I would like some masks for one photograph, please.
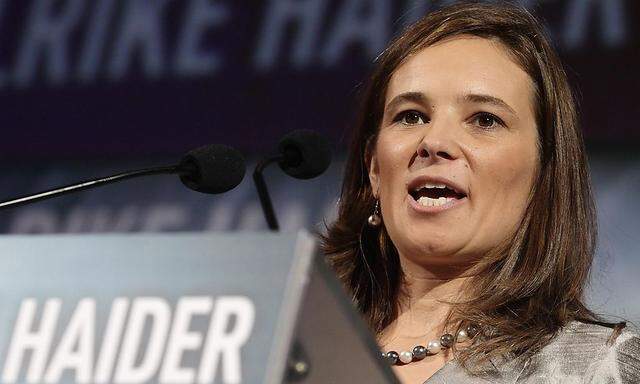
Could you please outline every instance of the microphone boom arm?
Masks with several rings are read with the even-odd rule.
[[[272,163],[281,161],[284,157],[284,155],[275,155],[264,159],[259,162],[254,169],[253,178],[258,194],[265,218],[267,222],[269,229],[273,231],[279,231],[279,226],[273,207],[269,193],[263,175],[263,170]]]
[[[160,174],[188,174],[194,170],[182,165],[175,165],[173,166],[157,167],[125,172],[118,174],[97,179],[88,180],[77,184],[73,184],[39,193],[25,196],[2,202],[0,202],[0,210],[16,207],[40,201],[78,191],[89,189],[127,179],[144,176]]]

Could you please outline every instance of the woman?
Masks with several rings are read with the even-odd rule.
[[[365,94],[345,174],[338,218],[328,229],[324,250],[376,335],[384,355],[404,383],[439,382],[640,382],[640,339],[621,324],[602,323],[584,306],[583,293],[595,250],[596,222],[582,137],[577,122],[576,105],[561,64],[537,20],[524,9],[504,4],[461,3],[429,14],[398,37],[379,58]]]

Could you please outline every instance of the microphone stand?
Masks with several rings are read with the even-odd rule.
[[[195,167],[187,165],[173,165],[175,166],[156,167],[139,170],[129,171],[118,174],[97,179],[88,180],[83,182],[62,187],[31,195],[29,195],[2,202],[0,202],[0,210],[16,207],[39,201],[40,201],[78,191],[89,189],[127,179],[144,176],[160,174],[177,174],[181,175],[190,174],[195,171]]]
[[[254,183],[256,187],[265,218],[267,222],[268,226],[271,231],[279,231],[279,225],[275,214],[270,196],[263,175],[263,170],[269,165],[275,162],[279,162],[285,158],[284,154],[279,154],[260,160],[257,164],[254,170],[253,177]]]

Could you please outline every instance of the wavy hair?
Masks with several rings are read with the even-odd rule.
[[[447,329],[455,329],[470,323],[478,324],[482,334],[470,347],[456,351],[458,360],[468,368],[469,362],[534,353],[546,345],[559,329],[571,320],[596,321],[595,316],[586,307],[583,300],[584,287],[589,275],[596,244],[596,220],[584,143],[578,122],[576,102],[561,62],[540,22],[524,8],[507,3],[488,3],[467,1],[442,8],[427,15],[400,34],[377,59],[372,75],[364,88],[346,166],[336,222],[329,225],[323,240],[324,250],[336,272],[352,295],[354,301],[374,332],[379,333],[397,317],[403,290],[403,276],[397,251],[383,226],[373,231],[365,225],[375,203],[367,172],[370,159],[369,144],[375,142],[381,121],[387,87],[392,74],[411,55],[442,40],[459,35],[472,35],[500,42],[511,57],[533,80],[535,95],[535,118],[537,123],[539,159],[537,178],[521,223],[510,238],[479,261],[474,267],[474,274],[464,288],[465,300],[453,304],[446,323]]]

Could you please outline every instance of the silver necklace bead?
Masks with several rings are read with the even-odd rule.
[[[427,350],[429,354],[436,354],[440,352],[442,348],[441,344],[439,340],[432,340],[428,342],[427,346]]]
[[[457,342],[463,342],[467,340],[468,340],[468,335],[466,330],[465,329],[461,329],[458,331],[457,338]]]
[[[415,360],[420,360],[424,359],[427,355],[427,348],[421,345],[415,346],[412,352]]]
[[[454,342],[454,336],[448,333],[441,336],[440,339],[441,346],[444,348],[448,348],[452,346]]]
[[[402,351],[399,356],[399,359],[402,363],[407,364],[411,362],[413,360],[413,356],[412,352],[406,351]]]

